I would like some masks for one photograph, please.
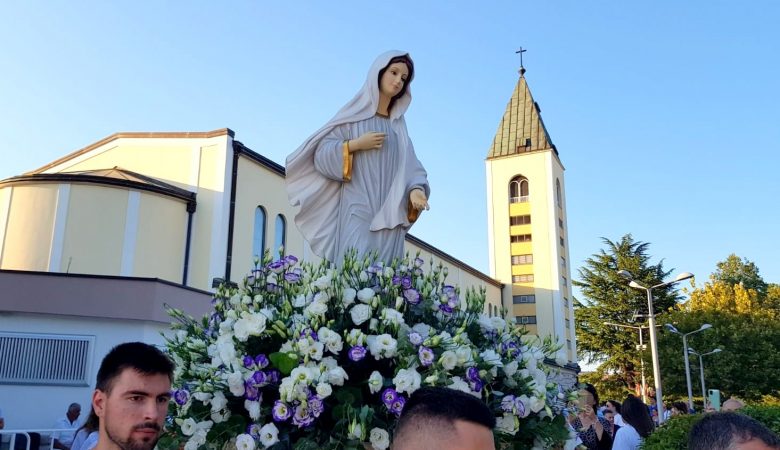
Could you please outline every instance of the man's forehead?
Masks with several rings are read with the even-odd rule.
[[[171,382],[166,374],[145,374],[131,368],[125,368],[116,379],[115,388],[121,391],[140,391],[147,392],[154,395],[158,395],[162,393],[166,393],[170,390]]]

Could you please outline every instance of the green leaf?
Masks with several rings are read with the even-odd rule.
[[[269,355],[269,358],[276,368],[284,375],[289,375],[292,371],[298,364],[298,359],[296,354],[292,353],[275,352]]]

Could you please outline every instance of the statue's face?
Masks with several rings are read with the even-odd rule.
[[[402,62],[398,62],[391,64],[383,74],[381,79],[379,89],[381,94],[391,98],[400,93],[407,80],[409,73],[408,67]]]

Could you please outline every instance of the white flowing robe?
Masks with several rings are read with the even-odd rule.
[[[324,176],[341,183],[337,223],[332,250],[333,254],[322,255],[329,260],[340,262],[349,249],[355,248],[360,256],[369,251],[377,251],[379,260],[389,262],[394,258],[402,256],[406,231],[411,224],[406,221],[392,228],[372,227],[372,222],[386,201],[396,177],[402,160],[399,147],[399,138],[392,129],[390,119],[379,116],[374,116],[366,120],[338,126],[320,141],[315,154],[315,169]],[[353,136],[358,136],[371,131],[385,133],[386,137],[381,149],[361,151],[352,154],[350,181],[343,181],[344,169],[343,142]],[[409,177],[404,181],[406,194],[419,187],[429,194],[425,170],[414,155],[406,155],[412,166]]]
[[[324,126],[310,137],[294,152],[287,157],[286,183],[291,205],[301,207],[295,217],[295,223],[316,254],[338,265],[348,248],[355,248],[361,256],[373,250],[380,251],[380,259],[388,262],[395,257],[403,257],[403,238],[411,224],[407,216],[410,190],[416,187],[422,187],[429,198],[430,192],[425,171],[416,156],[408,135],[403,115],[411,102],[411,89],[407,88],[405,94],[396,100],[387,119],[375,118],[379,99],[378,73],[394,57],[408,54],[404,52],[390,51],[379,56],[372,65],[363,88]],[[386,131],[387,137],[383,149],[353,152],[352,180],[346,181],[343,174],[343,141],[360,137],[363,131]],[[381,129],[368,128],[368,124],[385,127]]]

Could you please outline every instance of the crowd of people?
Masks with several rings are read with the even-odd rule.
[[[65,415],[54,426],[61,431],[52,436],[52,447],[61,450],[153,450],[162,433],[171,395],[174,366],[170,359],[158,349],[148,344],[135,342],[117,345],[104,358],[98,372],[89,414],[83,424],[79,422],[82,407],[76,403],[69,405]],[[415,390],[406,404],[394,432],[391,450],[486,450],[495,448],[493,431],[497,421],[488,406],[476,397],[448,388],[426,387]],[[647,405],[638,397],[630,395],[622,402],[608,400],[602,404],[594,386],[587,384],[580,390],[576,410],[567,413],[576,448],[591,450],[637,450],[658,425],[653,419],[654,404]],[[688,450],[780,450],[780,438],[766,427],[748,416],[732,411],[745,405],[737,400],[729,400],[722,406],[726,411],[708,413],[694,425],[689,435]],[[671,415],[688,414],[689,410],[685,402],[674,402],[668,408]],[[13,450],[26,449],[26,437],[21,433]],[[37,450],[40,444],[31,432],[31,449]],[[0,430],[6,425],[0,409]]]

